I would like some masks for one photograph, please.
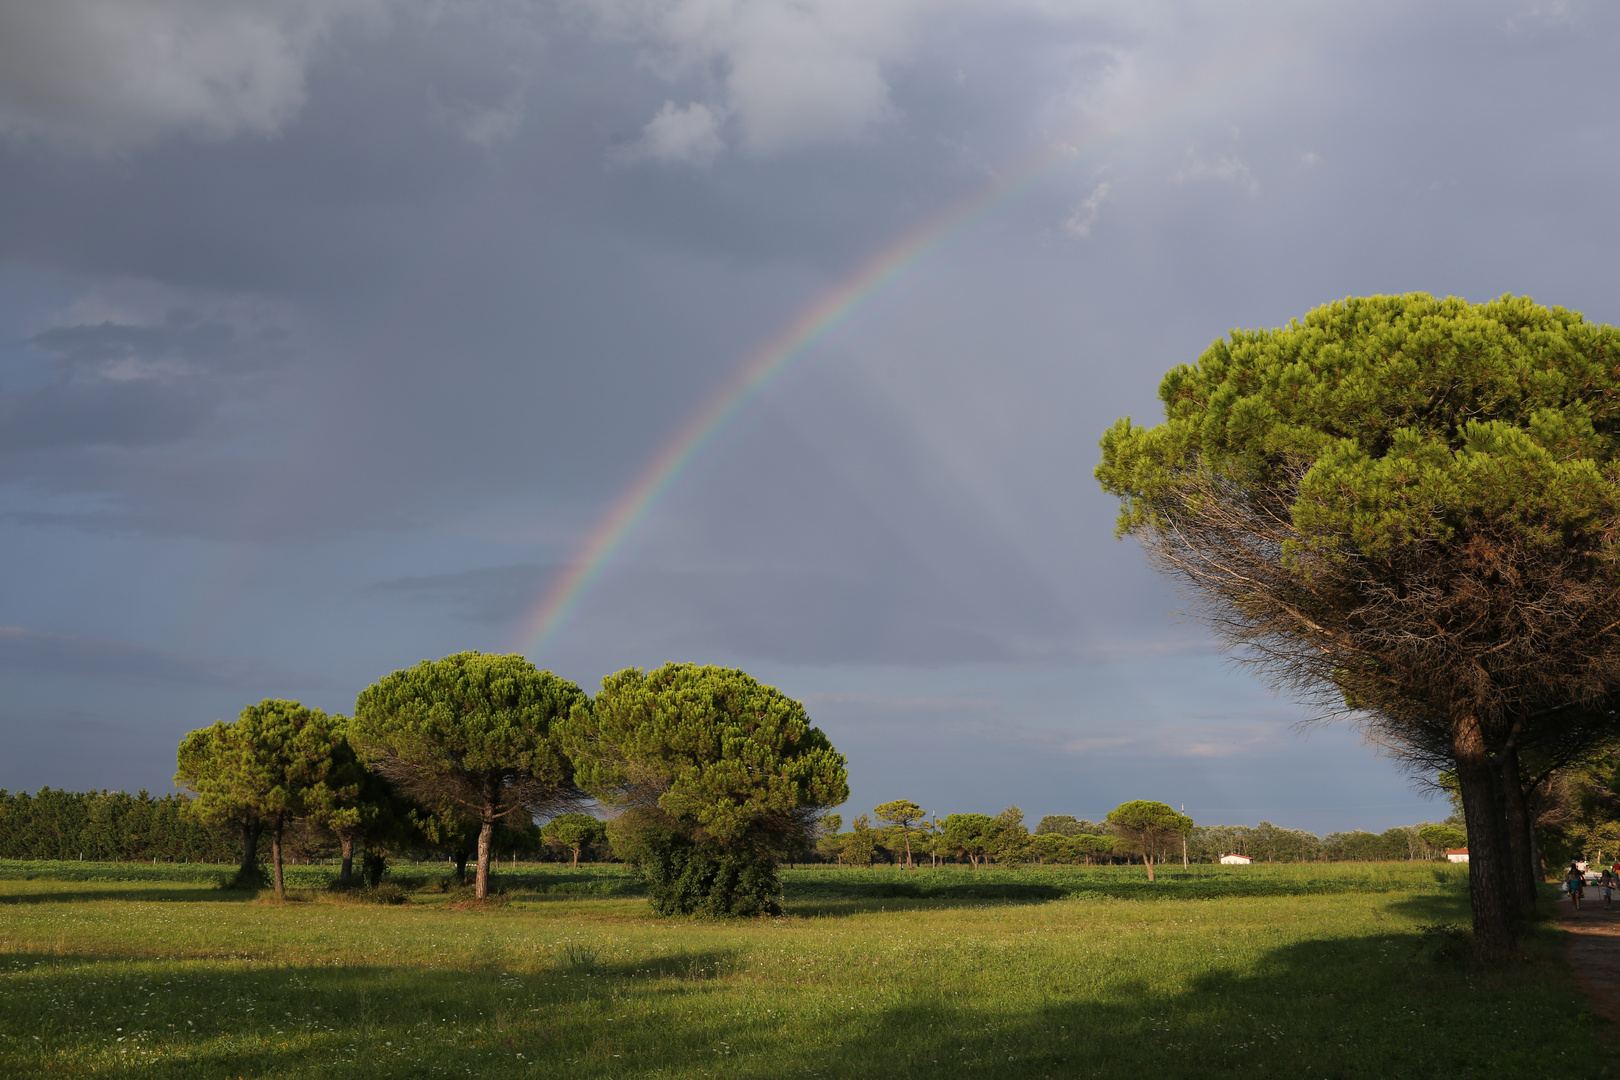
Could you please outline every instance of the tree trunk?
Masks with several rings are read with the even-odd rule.
[[[1498,787],[1496,772],[1487,753],[1484,739],[1477,716],[1465,715],[1452,722],[1453,751],[1468,835],[1470,896],[1473,928],[1476,939],[1488,949],[1505,952],[1515,949],[1515,936],[1506,878],[1507,851],[1502,835],[1505,825],[1497,797]]]
[[[271,827],[274,886],[277,898],[284,898],[282,842],[283,824],[278,819]]]
[[[1151,882],[1155,881],[1154,863],[1151,855],[1144,849],[1143,857],[1147,872],[1148,880]]]
[[[464,886],[466,882],[466,865],[468,861],[469,853],[464,844],[456,850],[453,854],[458,884]]]
[[[481,899],[487,898],[489,891],[490,858],[495,821],[494,814],[487,812],[482,822],[478,838],[475,886],[474,898]]]
[[[1528,837],[1531,854],[1531,861],[1533,880],[1538,885],[1545,880],[1546,874],[1541,851],[1539,845],[1539,840],[1533,819],[1529,821]]]
[[[352,872],[355,837],[353,832],[346,832],[340,836],[341,852],[341,863],[339,883],[342,888],[349,888],[352,884]]]
[[[1521,918],[1534,919],[1537,913],[1537,897],[1527,811],[1521,782],[1517,750],[1512,748],[1499,756],[1497,763],[1505,818],[1505,829],[1510,859],[1508,870],[1508,897],[1515,905]]]
[[[902,833],[905,841],[906,859],[906,869],[914,869],[913,865],[911,847],[909,841],[909,832]]]
[[[257,851],[264,825],[255,819],[253,820],[243,819],[243,840],[244,848],[239,875],[239,880],[244,880],[253,873],[257,865]]]
[[[572,868],[577,870],[581,848],[576,845],[573,850]]]

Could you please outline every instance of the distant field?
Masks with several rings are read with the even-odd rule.
[[[399,907],[339,902],[312,890],[285,904],[218,891],[208,883],[224,868],[0,862],[0,1074],[9,1076],[302,1077],[566,1076],[571,1077],[1251,1077],[1545,1076],[1574,1066],[1598,1028],[1558,962],[1556,930],[1533,936],[1527,960],[1494,970],[1448,955],[1447,935],[1422,934],[1421,925],[1466,922],[1462,868],[1406,863],[1172,868],[1152,887],[1137,868],[901,872],[809,868],[786,873],[788,918],[725,923],[651,919],[621,867],[521,867],[503,872],[506,904],[479,910],[426,890]],[[333,868],[293,867],[292,883],[320,886]],[[439,865],[395,870],[436,882]]]

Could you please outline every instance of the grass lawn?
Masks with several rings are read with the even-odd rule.
[[[318,892],[285,904],[217,891],[201,869],[1,863],[0,876],[0,1076],[289,1077],[1063,1077],[1543,1077],[1577,1067],[1600,1029],[1559,962],[1559,932],[1545,927],[1531,937],[1525,958],[1493,969],[1450,954],[1422,925],[1467,922],[1461,869],[1405,864],[1171,868],[1150,888],[1138,868],[903,872],[812,869],[787,872],[787,918],[721,923],[653,919],[618,868],[524,868],[504,874],[507,903],[475,910],[428,891],[397,907],[335,902]],[[331,871],[300,867],[294,881],[315,885]]]

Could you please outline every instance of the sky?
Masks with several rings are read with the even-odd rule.
[[[1182,805],[1200,824],[1272,822],[1322,833],[1445,818],[1450,809],[1345,724],[1324,724],[1227,658],[1112,524],[1117,507],[1092,480],[1101,433],[1117,418],[1158,419],[1157,382],[1231,329],[1274,327],[1345,296],[1418,291],[1482,301],[1510,292],[1620,322],[1614,253],[1620,240],[1620,8],[1593,2],[1086,2],[1003,0],[60,0],[0,8],[0,788],[169,788],[180,737],[268,696],[349,712],[360,689],[388,672],[464,649],[519,653],[594,692],[608,672],[676,660],[739,667],[800,700],[851,764],[847,818],[894,797],[946,812],[1101,815],[1135,797]]]

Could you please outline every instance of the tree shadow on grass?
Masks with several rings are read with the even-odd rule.
[[[256,890],[228,890],[209,885],[141,888],[94,889],[66,889],[37,892],[0,892],[0,905],[13,904],[77,903],[103,901],[127,902],[131,901],[192,903],[201,902],[250,902],[259,898]]]
[[[927,898],[917,899],[838,899],[834,898],[796,899],[789,897],[783,902],[784,914],[789,917],[811,919],[835,919],[863,915],[905,912],[936,912],[987,907],[1017,907],[1047,903],[1047,900],[983,900]]]
[[[19,957],[0,994],[0,1031],[31,1035],[0,1043],[0,1074],[26,1076],[114,1071],[140,1061],[143,1075],[156,1078],[267,1076],[351,1080],[425,1076],[713,1077],[753,1080],[798,1076],[916,1080],[1097,1077],[1166,1080],[1272,1076],[1316,1080],[1547,1076],[1576,1066],[1581,1048],[1599,1028],[1559,965],[1556,934],[1531,935],[1526,958],[1494,968],[1465,960],[1422,960],[1420,934],[1403,932],[1307,941],[1276,948],[1239,970],[1203,964],[1203,975],[1166,975],[1144,951],[1141,971],[1037,965],[1039,984],[983,977],[968,983],[961,968],[922,966],[830,994],[815,982],[775,978],[741,951],[711,950],[526,972],[499,969],[246,964],[112,970],[95,957]],[[1200,969],[1197,961],[1169,966],[1175,972]]]

